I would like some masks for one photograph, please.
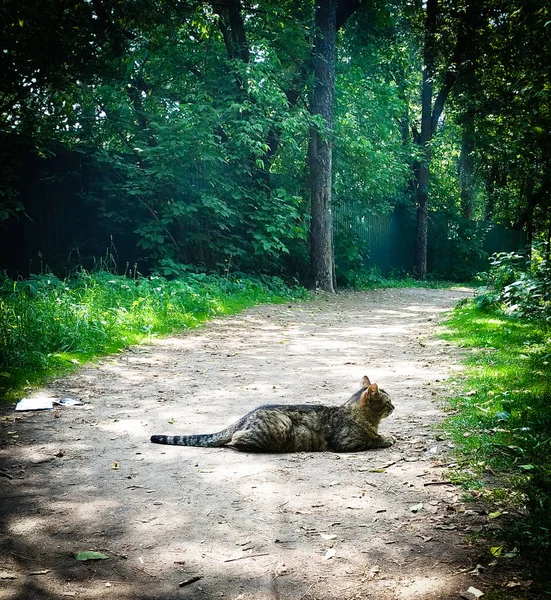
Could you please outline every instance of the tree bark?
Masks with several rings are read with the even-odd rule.
[[[421,120],[421,130],[419,138],[419,142],[422,152],[422,157],[417,166],[417,227],[415,265],[415,275],[422,280],[426,279],[427,271],[428,223],[428,205],[430,144],[436,125],[433,119],[432,100],[434,77],[434,70],[436,23],[438,4],[438,0],[428,0],[426,10],[424,48],[424,65],[423,70],[421,107],[422,111]]]
[[[420,279],[426,279],[427,271],[429,176],[429,165],[431,156],[430,143],[439,124],[446,101],[460,74],[465,72],[464,61],[468,54],[473,53],[472,42],[473,33],[481,22],[481,18],[475,2],[469,4],[458,26],[456,42],[446,70],[443,75],[441,87],[433,102],[433,93],[435,74],[435,63],[437,48],[437,19],[439,7],[438,0],[427,0],[426,5],[423,56],[422,105],[421,131],[417,138],[414,134],[414,140],[421,148],[421,160],[413,166],[417,182],[417,232],[414,274]]]
[[[335,78],[335,49],[337,0],[318,0],[315,17],[316,30],[312,60],[314,79],[314,87],[310,114],[318,119],[320,125],[311,126],[308,157],[310,168],[311,210],[310,238],[311,248],[311,266],[314,289],[335,293],[332,211],[331,207],[332,193],[332,155],[333,117]]]
[[[545,260],[549,263],[551,256],[551,220],[550,218],[548,226],[546,242],[545,251]]]
[[[473,215],[474,183],[474,176],[473,157],[474,149],[472,133],[472,120],[468,121],[469,117],[463,121],[462,128],[462,139],[461,152],[459,160],[460,195],[462,212],[463,217],[472,221]]]

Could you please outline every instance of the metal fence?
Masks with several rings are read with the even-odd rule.
[[[472,276],[474,273],[488,269],[488,257],[497,252],[506,252],[524,249],[526,242],[525,232],[508,229],[498,224],[487,221],[474,221],[434,212],[429,215],[428,247],[427,254],[427,269],[429,273],[438,276],[461,278]],[[417,224],[415,211],[405,207],[398,207],[392,212],[386,215],[358,214],[345,206],[338,206],[335,211],[336,236],[353,234],[359,244],[365,267],[377,269],[384,275],[413,273],[414,268]]]

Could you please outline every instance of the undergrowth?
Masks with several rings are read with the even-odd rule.
[[[304,288],[288,288],[281,279],[273,277],[251,277],[239,274],[229,277],[189,273],[173,279],[160,276],[130,278],[103,271],[91,273],[82,270],[64,280],[48,274],[35,275],[26,280],[17,281],[4,276],[0,278],[0,399],[11,401],[19,397],[25,387],[39,384],[49,376],[59,374],[95,357],[109,354],[154,336],[194,327],[217,315],[234,313],[246,307],[266,302],[283,302],[307,297]]]
[[[375,268],[368,270],[358,270],[347,274],[347,278],[343,278],[343,282],[346,288],[357,290],[371,289],[392,288],[413,288],[447,289],[463,285],[471,285],[467,283],[462,284],[445,280],[432,279],[420,280],[406,273],[402,273],[390,274],[385,276]]]
[[[455,309],[448,321],[445,338],[466,349],[466,368],[461,378],[461,393],[451,400],[451,413],[444,425],[455,446],[462,469],[459,477],[479,496],[504,506],[513,505],[521,516],[508,530],[511,547],[516,547],[550,564],[551,534],[551,330],[545,320],[522,319],[475,301],[468,301]]]

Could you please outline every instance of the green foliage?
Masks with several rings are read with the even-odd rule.
[[[486,277],[487,285],[476,298],[477,305],[483,308],[490,307],[512,316],[543,320],[551,324],[551,265],[541,247],[535,247],[530,261],[523,253],[498,253],[491,258],[491,268]]]
[[[309,192],[307,166],[309,129],[318,124],[309,115],[308,99],[313,89],[310,70],[315,5],[311,2],[239,3],[234,19],[227,19],[226,3],[152,3],[148,0],[88,2],[77,0],[60,12],[57,0],[46,0],[40,4],[6,0],[0,9],[3,50],[0,54],[0,135],[7,150],[0,155],[0,222],[9,222],[24,210],[18,192],[26,189],[19,148],[44,158],[58,151],[78,158],[73,179],[90,212],[100,218],[76,233],[74,243],[86,255],[97,254],[96,237],[99,229],[139,250],[130,259],[155,268],[169,261],[209,271],[243,270],[305,278],[308,271]],[[479,258],[479,235],[461,222],[461,187],[457,172],[462,132],[472,132],[471,158],[476,167],[473,210],[477,219],[493,215],[505,224],[534,216],[534,230],[540,234],[548,220],[550,124],[547,66],[549,9],[531,1],[489,2],[466,59],[456,66],[463,76],[453,89],[438,130],[432,145],[430,206],[449,215],[450,236],[434,236],[435,244],[452,246],[463,259],[474,262]],[[362,4],[338,34],[335,129],[325,133],[333,139],[334,209],[348,218],[334,227],[339,281],[353,281],[363,267],[365,247],[348,229],[367,215],[387,214],[397,206],[414,206],[415,183],[411,166],[419,166],[418,138],[424,10],[423,4],[374,1]],[[458,25],[466,14],[480,19],[474,4],[440,4],[434,92],[445,84],[456,36]],[[471,274],[448,265],[435,269],[439,276],[465,278]],[[55,170],[49,176],[61,180],[69,173]]]
[[[452,412],[444,426],[454,442],[463,472],[474,489],[506,507],[513,505],[522,515],[510,533],[515,545],[545,561],[549,559],[551,520],[551,403],[551,370],[549,366],[551,354],[551,341],[550,330],[544,323],[513,318],[477,307],[475,302],[467,302],[457,307],[447,323],[447,332],[444,337],[469,351],[465,370],[460,381],[461,391],[451,401]]]
[[[291,289],[276,277],[252,277],[242,274],[223,277],[212,275],[187,273],[183,267],[172,280],[160,275],[130,278],[103,271],[91,273],[82,270],[63,281],[52,275],[39,275],[23,281],[16,281],[4,276],[0,281],[0,389],[11,399],[26,382],[37,383],[48,374],[60,371],[96,356],[110,353],[154,336],[193,327],[216,315],[236,312],[245,307],[264,302],[279,302],[306,297],[302,288]],[[174,275],[178,268],[174,262],[165,266]]]
[[[499,222],[523,225],[533,217],[533,232],[538,233],[548,228],[549,207],[551,127],[551,104],[548,92],[551,51],[548,41],[551,12],[549,6],[531,0],[488,2],[488,13],[494,16],[485,28],[477,32],[470,42],[481,50],[476,54],[472,76],[460,92],[457,103],[464,115],[472,115],[478,170],[486,186],[487,214]]]

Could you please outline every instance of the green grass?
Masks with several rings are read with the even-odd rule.
[[[246,307],[267,302],[283,302],[307,297],[306,291],[301,288],[290,289],[279,278],[236,276],[231,278],[192,274],[172,280],[160,276],[131,278],[102,271],[91,273],[82,271],[63,281],[52,275],[38,275],[24,281],[15,281],[6,277],[0,278],[0,400],[12,401],[20,397],[26,387],[40,384],[49,377],[73,369],[79,364],[141,342],[151,337],[194,327],[217,315],[234,313]]]
[[[465,370],[458,379],[461,388],[451,402],[451,413],[443,426],[454,443],[462,469],[457,476],[479,495],[503,506],[514,505],[522,515],[510,531],[511,543],[547,561],[551,545],[551,329],[545,323],[511,318],[495,312],[485,312],[469,301],[455,309],[448,321],[445,338],[465,349]]]

